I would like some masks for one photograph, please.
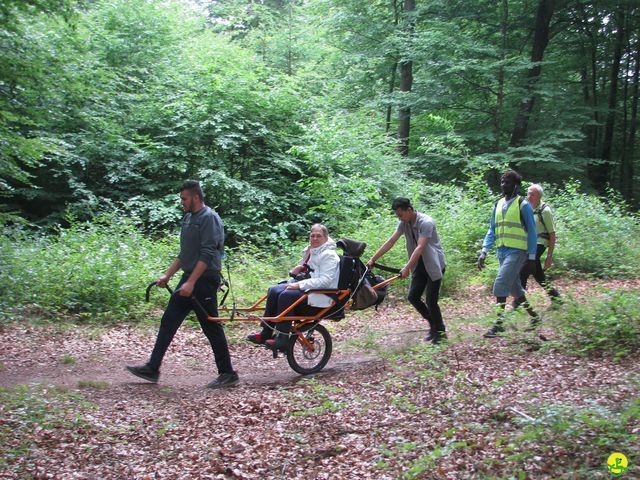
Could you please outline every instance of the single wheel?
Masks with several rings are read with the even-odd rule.
[[[291,368],[298,373],[305,375],[319,372],[326,365],[330,358],[332,351],[332,341],[329,331],[322,325],[318,324],[310,328],[303,334],[307,341],[311,344],[312,348],[304,344],[297,336],[293,336],[287,352],[287,359]]]

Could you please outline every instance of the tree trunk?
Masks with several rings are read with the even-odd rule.
[[[500,150],[501,146],[502,122],[504,99],[504,90],[505,76],[504,61],[506,56],[508,35],[508,0],[503,0],[502,3],[501,28],[501,48],[500,59],[501,63],[499,68],[497,82],[498,80],[496,99],[496,105],[494,115],[494,147],[496,152]]]
[[[394,62],[391,68],[388,93],[391,95],[395,88],[395,84],[397,73],[398,62]],[[390,103],[387,107],[386,115],[385,132],[386,133],[390,132],[391,125],[392,107]]]
[[[388,92],[390,97],[395,89],[395,85],[397,74],[398,65],[398,61],[396,60],[391,67],[389,82],[389,87]],[[388,104],[386,110],[385,133],[389,133],[391,127],[392,105]],[[392,4],[394,20],[394,25],[396,29],[399,24],[399,14],[398,9],[397,0],[393,0]]]
[[[628,148],[622,166],[622,177],[623,181],[622,188],[622,192],[627,200],[632,200],[633,196],[633,187],[634,167],[635,139],[637,128],[638,118],[637,114],[638,110],[639,78],[640,64],[640,40],[636,42],[635,55],[635,66],[633,75],[631,111],[630,128],[627,143]]]
[[[601,158],[603,162],[594,170],[595,175],[591,178],[597,188],[602,189],[609,180],[611,170],[610,165],[615,122],[619,72],[622,54],[622,49],[625,35],[624,26],[624,13],[620,12],[617,16],[617,27],[616,40],[614,48],[614,54],[611,68],[607,118],[606,120],[602,148]]]
[[[533,110],[536,97],[536,85],[540,76],[542,68],[541,63],[544,53],[549,41],[549,27],[554,9],[554,0],[539,0],[536,20],[531,59],[532,65],[527,72],[526,93],[525,98],[521,104],[512,133],[510,144],[512,146],[520,146],[526,137],[528,126],[530,116]]]
[[[288,15],[289,19],[288,26],[288,31],[287,60],[287,74],[290,78],[293,74],[293,39],[292,31],[293,25],[292,27],[293,19],[292,5],[293,4],[289,3]]]
[[[409,140],[410,130],[411,108],[405,99],[405,104],[399,109],[398,126],[398,149],[401,155],[405,156],[409,156]],[[411,92],[413,80],[412,69],[413,61],[406,59],[400,62],[400,92]],[[403,10],[406,17],[406,28],[409,34],[409,43],[411,41],[414,25],[414,21],[413,14],[416,8],[416,0],[404,0]],[[405,51],[411,50],[408,47]]]
[[[625,193],[625,181],[623,173],[624,166],[626,162],[629,121],[629,104],[628,100],[629,86],[629,74],[631,67],[631,61],[633,57],[631,44],[627,42],[627,46],[625,55],[626,59],[623,76],[622,110],[621,142],[618,177],[618,184],[620,192],[624,195]]]

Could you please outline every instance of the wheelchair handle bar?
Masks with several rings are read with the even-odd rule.
[[[150,300],[150,291],[152,288],[153,287],[157,285],[157,282],[155,281],[153,282],[151,282],[146,289],[146,293],[145,298],[146,302],[149,302]],[[167,285],[165,285],[165,288],[170,292],[168,293],[173,294],[173,290]]]
[[[199,314],[205,318],[209,318],[209,314],[195,296],[192,295],[190,298],[193,302],[196,310]],[[150,291],[153,287],[157,285],[156,281],[149,284],[146,290],[146,296],[145,294],[146,302],[150,302]],[[173,290],[172,290],[167,284],[165,287],[170,294],[173,295],[178,292]]]

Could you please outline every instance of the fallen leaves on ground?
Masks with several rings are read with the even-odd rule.
[[[213,392],[203,387],[215,374],[212,356],[203,336],[196,328],[181,328],[165,359],[159,385],[151,385],[127,374],[123,365],[144,362],[153,345],[156,331],[123,325],[101,329],[93,327],[57,328],[50,324],[35,326],[27,322],[4,325],[0,339],[0,440],[0,478],[71,479],[309,479],[485,478],[489,476],[533,478],[580,478],[582,472],[590,478],[607,478],[606,459],[620,438],[633,465],[640,463],[638,416],[619,417],[620,408],[638,398],[640,369],[637,357],[616,362],[607,358],[574,358],[552,350],[531,348],[516,338],[479,339],[487,325],[475,323],[473,318],[491,315],[491,299],[486,291],[475,288],[456,301],[442,302],[451,343],[433,348],[422,343],[427,328],[399,298],[377,311],[363,311],[331,326],[335,352],[327,368],[315,375],[303,378],[291,371],[283,358],[273,359],[268,352],[241,341],[253,325],[228,326],[234,365],[242,380],[237,387]],[[602,420],[618,418],[618,430],[603,434]],[[584,282],[571,286],[582,296],[590,284]],[[640,290],[639,282],[627,282],[624,287]],[[549,336],[554,336],[552,325],[544,325]],[[563,430],[563,419],[573,421]]]

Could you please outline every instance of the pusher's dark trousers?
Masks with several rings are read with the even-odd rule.
[[[179,295],[177,291],[188,278],[188,274],[184,273],[171,297],[162,318],[154,347],[148,365],[155,370],[159,370],[164,356],[176,332],[186,317],[191,311],[195,311],[202,330],[209,341],[213,352],[217,369],[219,374],[233,372],[227,341],[222,324],[216,322],[208,321],[195,307],[193,300]],[[217,316],[217,293],[221,280],[220,276],[217,272],[207,271],[195,283],[193,294],[210,316]]]
[[[445,331],[445,325],[444,325],[440,308],[438,304],[439,294],[442,279],[432,280],[426,271],[424,264],[421,258],[415,269],[412,273],[408,296],[408,300],[421,315],[424,318],[429,322],[431,331],[434,334]],[[426,289],[426,303],[422,300],[422,296]]]

